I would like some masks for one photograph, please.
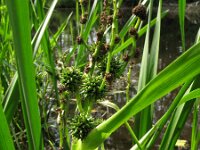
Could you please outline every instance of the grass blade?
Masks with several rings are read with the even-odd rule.
[[[18,74],[15,74],[13,78],[11,83],[8,88],[3,99],[3,103],[2,104],[4,113],[6,117],[8,123],[10,123],[13,117],[15,111],[16,111],[20,97],[19,92],[18,78]]]
[[[48,24],[50,20],[54,9],[58,1],[59,0],[54,0],[48,12],[46,17],[42,23],[41,28],[39,32],[39,34],[37,38],[36,42],[34,46],[34,55],[35,55],[40,45],[42,39],[48,26]],[[45,43],[47,43],[46,41]],[[49,52],[45,52],[47,53]],[[50,54],[46,54],[48,55]]]
[[[148,78],[147,80],[149,81],[155,77],[157,73],[158,65],[159,50],[160,42],[160,38],[161,22],[161,16],[162,4],[162,0],[160,0],[159,3],[157,15],[156,19],[157,18],[155,27],[153,39],[151,47],[149,63]]]
[[[132,44],[133,42],[134,45],[135,41],[134,44],[133,41],[134,41],[132,37],[127,40],[122,44],[120,46],[113,50],[112,55],[114,55],[120,52],[126,48],[130,45]]]
[[[184,52],[185,50],[185,32],[184,28],[185,20],[185,12],[186,4],[186,0],[179,0],[178,2],[179,6],[178,4],[179,12],[179,21],[181,34],[182,46]]]
[[[155,143],[155,142],[160,134],[164,126],[168,120],[171,116],[181,99],[192,83],[193,80],[190,80],[186,82],[182,87],[176,97],[173,101],[166,113],[162,116],[162,118],[157,121],[154,125],[148,132],[148,133],[143,136],[142,139],[145,139],[143,140],[144,141],[140,140],[142,146],[148,149],[151,149]],[[147,136],[150,131],[151,131],[154,130],[154,133],[152,137],[151,136]],[[135,147],[138,145],[133,146]]]
[[[148,24],[146,25],[139,30],[138,33],[138,37],[140,38],[147,30]],[[167,10],[163,12],[162,11],[161,17],[162,19],[167,15],[169,11]],[[157,18],[154,18],[151,22],[150,27],[151,25],[151,27],[155,25],[157,21]]]
[[[161,144],[161,148],[169,149],[173,149],[179,136],[180,136],[181,131],[182,131],[186,121],[189,115],[190,114],[195,103],[195,99],[188,101],[187,102],[183,104],[176,108],[178,109],[174,112],[174,113],[169,124],[165,133],[162,140]],[[194,82],[190,90],[194,90],[200,87],[200,81],[199,83],[200,78],[199,74],[194,81]],[[198,41],[195,42],[198,43]],[[174,128],[171,128],[172,127]]]
[[[158,63],[159,49],[160,38],[161,22],[161,18],[162,4],[162,0],[160,0],[159,3],[157,15],[156,19],[157,18],[155,27],[153,39],[150,52],[149,59],[149,61],[147,56],[146,58],[147,62],[148,61],[146,70],[143,71],[147,71],[146,81],[145,85],[146,84],[150,81],[156,76],[157,72]],[[147,108],[144,109],[141,114],[140,119],[140,137],[141,137],[151,128],[153,119],[153,105],[152,105]],[[144,121],[145,120],[147,121]]]
[[[194,108],[193,116],[192,129],[191,144],[191,149],[194,150],[198,149],[198,144],[199,142],[197,137],[199,136],[197,136],[199,131],[198,130],[198,115],[199,109],[198,111],[199,107],[199,101],[200,100],[196,101]]]
[[[51,43],[51,47],[55,47],[57,44],[58,39],[61,34],[64,30],[68,24],[70,19],[71,19],[73,12],[71,12],[68,16],[67,18],[61,26],[60,26],[58,30],[53,36],[50,43]]]
[[[184,107],[184,105],[181,105],[175,112],[171,120],[170,119],[170,124],[168,126],[167,131],[166,131],[161,144],[160,149],[163,150],[168,150],[170,146],[172,143],[172,140],[171,140],[173,136],[174,130],[175,132],[176,127],[181,115],[181,113]],[[176,144],[174,143],[172,144],[174,145]]]
[[[150,38],[150,29],[151,19],[152,15],[153,1],[150,1],[149,6],[150,7],[148,19],[148,25],[146,34],[144,47],[143,54],[142,58],[140,71],[138,85],[138,92],[143,89],[148,82],[148,71],[149,65],[148,67],[149,61],[149,56]],[[151,117],[150,107],[149,107],[139,112],[135,117],[136,123],[134,127],[134,131],[135,131],[138,138],[140,138],[145,134],[147,129],[150,128],[149,123],[151,123],[152,122]],[[147,113],[148,115],[148,116],[146,115]]]
[[[42,51],[43,50],[45,54],[45,66],[48,66],[48,68],[46,68],[49,72],[51,74],[51,78],[53,82],[53,86],[55,91],[56,99],[58,100],[59,95],[58,94],[57,82],[55,66],[54,59],[50,43],[49,34],[47,28],[49,22],[51,18],[53,12],[58,1],[59,0],[53,0],[49,9],[46,16],[44,14],[43,2],[41,1],[37,1],[35,6],[37,10],[39,21],[35,19],[34,22],[35,23],[34,25],[37,31],[38,26],[40,28],[40,31],[35,44],[34,49],[34,53],[33,55],[35,56],[41,42]],[[42,23],[43,24],[41,27],[41,29],[38,25]],[[42,19],[45,18],[44,20]],[[58,106],[58,101],[57,104]]]
[[[196,89],[192,91],[188,94],[183,97],[183,100],[182,98],[179,104],[180,105],[188,101],[193,99],[198,98],[200,97],[200,89],[198,89],[200,88]]]
[[[14,144],[10,133],[8,124],[7,123],[6,118],[3,112],[2,105],[0,105],[0,123],[1,121],[0,128],[0,149],[3,150],[12,150],[16,149],[14,148]]]
[[[85,42],[87,42],[88,39],[87,39],[94,24],[97,19],[97,14],[96,16],[98,9],[99,11],[99,6],[101,1],[95,0],[94,0],[92,8],[87,22],[85,26],[85,28],[82,34],[81,32],[80,34]],[[87,57],[86,54],[86,50],[84,45],[80,45],[78,49],[78,53],[77,57],[75,61],[75,66],[81,67],[81,66],[85,64],[86,58]]]
[[[43,149],[42,145],[42,141],[41,126],[39,110],[36,91],[35,74],[33,63],[32,53],[31,38],[30,22],[29,15],[29,8],[28,1],[24,1],[22,4],[20,0],[13,1],[9,0],[6,0],[7,3],[9,15],[13,31],[14,42],[16,59],[17,61],[17,66],[19,78],[20,87],[22,102],[23,113],[28,139],[29,145],[29,149]]]

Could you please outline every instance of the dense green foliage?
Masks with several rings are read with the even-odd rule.
[[[4,150],[21,149],[39,150],[46,149],[72,149],[77,150],[104,149],[104,141],[124,124],[131,136],[133,143],[132,149],[152,149],[162,130],[164,132],[161,142],[159,143],[160,149],[174,149],[188,117],[193,111],[193,122],[191,142],[191,149],[197,149],[200,138],[200,134],[198,126],[198,111],[199,103],[198,98],[200,94],[199,86],[200,62],[200,29],[197,33],[197,38],[192,47],[186,50],[185,21],[185,9],[186,1],[179,1],[179,19],[183,53],[179,57],[158,73],[158,66],[160,43],[161,21],[168,13],[162,11],[162,0],[156,6],[154,0],[141,0],[132,10],[132,14],[125,24],[119,25],[124,16],[120,10],[121,6],[128,2],[121,0],[75,0],[73,4],[68,1],[60,1],[59,7],[66,5],[70,7],[75,6],[75,10],[67,16],[65,20],[53,30],[48,28],[59,0],[55,0],[51,2],[26,0],[22,3],[18,0],[1,0],[0,45],[0,100],[2,104],[0,110],[0,149]],[[154,103],[172,91],[178,89],[177,95],[165,113],[157,122],[153,123],[154,113]],[[120,108],[115,102],[115,83],[122,79],[126,78],[125,83],[126,104]],[[137,61],[141,61],[137,92],[134,96],[130,94],[133,67]],[[116,109],[116,113],[107,118],[100,111],[99,109],[110,108]],[[145,36],[143,51],[137,48],[137,43],[144,34]],[[65,30],[70,43],[62,43],[62,37]],[[157,7],[157,18],[152,18],[153,6]],[[128,124],[134,118],[134,124]],[[150,28],[154,28],[153,35]]]

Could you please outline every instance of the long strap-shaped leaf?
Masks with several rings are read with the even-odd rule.
[[[195,99],[191,99],[193,100],[187,101],[187,102],[182,104],[178,107],[177,108],[173,114],[166,130],[163,136],[162,141],[160,147],[160,149],[164,150],[173,149],[175,145],[177,140],[179,137],[188,117],[191,112],[193,107],[194,107],[195,101]],[[198,75],[195,79],[193,84],[190,90],[193,90],[200,87],[200,75]],[[198,38],[196,39],[197,40],[196,43],[198,43]],[[195,128],[194,126],[193,129]],[[197,36],[198,37],[198,34]]]
[[[3,99],[3,104],[2,102],[4,112],[8,123],[10,123],[10,122],[17,107],[18,102],[19,98],[18,81],[18,77],[17,73],[16,73],[13,78],[11,84],[9,86]],[[38,39],[38,37],[43,37],[45,32],[40,32],[42,28],[46,29],[48,24],[49,23],[43,23],[39,28],[35,34],[34,38],[32,40],[32,46],[34,46],[35,48],[35,51],[33,55],[33,58],[35,58],[37,49],[36,50],[36,47],[38,48],[39,45],[37,46],[34,43],[36,43],[40,44],[42,39],[40,38],[39,42]],[[43,22],[48,22],[50,21],[50,17],[46,17],[53,14],[52,13],[53,10],[50,11],[48,11],[47,15],[44,20]],[[54,7],[56,6],[52,6],[50,7]],[[58,35],[59,34],[55,35],[58,36]],[[47,40],[46,37],[45,39]],[[36,41],[37,39],[37,42]]]
[[[12,150],[16,149],[14,148],[14,144],[9,130],[9,127],[6,120],[5,116],[3,112],[2,106],[0,104],[0,123],[1,121],[0,126],[0,149],[3,150]]]
[[[40,121],[39,108],[37,104],[36,86],[35,79],[32,54],[31,39],[31,35],[29,15],[29,9],[28,0],[24,0],[23,3],[19,0],[11,1],[13,0],[6,0],[7,3],[9,15],[13,31],[14,42],[16,59],[19,78],[20,87],[22,102],[23,113],[24,117],[27,134],[29,145],[29,149],[31,150],[35,150],[44,149],[40,146],[42,146],[41,123]]]
[[[155,77],[157,73],[158,61],[159,49],[160,37],[161,19],[162,1],[163,0],[159,0],[159,5],[157,15],[156,25],[155,26],[153,39],[150,52],[149,59],[145,60],[148,61],[148,62],[146,70],[147,72],[146,81],[145,85],[146,84],[150,81]],[[146,108],[141,112],[140,119],[140,130],[139,128],[140,133],[140,137],[141,137],[151,128],[153,119],[153,105],[150,106]]]
[[[147,78],[148,78],[149,59],[149,55],[150,39],[150,25],[152,14],[153,6],[153,2],[154,1],[150,0],[149,5],[148,23],[147,31],[146,33],[145,42],[143,50],[143,54],[141,64],[139,77],[138,86],[138,93],[142,88],[146,87],[145,86],[148,82]],[[139,139],[140,138],[145,134],[145,133],[151,126],[151,110],[150,106],[138,113],[135,117],[136,122],[134,128],[134,130]],[[141,124],[142,120],[144,122]]]
[[[20,96],[19,95],[18,77],[18,75],[16,72],[14,76],[12,79],[12,81],[9,86],[5,94],[4,99],[2,103],[4,113],[6,117],[8,123],[9,125],[17,108],[18,104],[19,100],[18,102]]]
[[[85,140],[83,141],[82,145],[82,149],[91,149],[95,148],[99,145],[107,138],[126,121],[132,116],[134,115],[157,100],[161,97],[165,95],[185,82],[200,73],[200,67],[199,69],[200,61],[200,43],[198,43],[191,48],[182,55],[167,67],[161,72],[142,90],[128,103],[119,111],[107,120],[92,130]]]
[[[178,2],[179,6],[178,4],[179,12],[179,21],[181,34],[182,46],[183,51],[185,51],[185,32],[184,28],[185,20],[185,12],[186,4],[186,0],[179,0]]]

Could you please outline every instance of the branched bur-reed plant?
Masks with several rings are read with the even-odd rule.
[[[125,26],[119,29],[119,20],[124,16],[120,10],[121,3],[117,1],[94,1],[92,7],[87,6],[92,2],[83,0],[85,1],[76,1],[76,5],[80,8],[81,12],[76,11],[76,17],[79,22],[77,22],[78,30],[79,31],[74,46],[78,50],[71,55],[75,54],[75,58],[70,60],[73,62],[69,66],[63,61],[64,65],[60,72],[60,82],[63,88],[68,91],[69,99],[75,99],[77,107],[76,111],[74,115],[74,119],[71,119],[71,123],[69,125],[71,135],[78,140],[84,140],[90,131],[98,125],[95,120],[91,118],[92,114],[92,110],[97,103],[104,100],[108,92],[112,90],[112,83],[114,82],[123,75],[129,62],[133,62],[134,58],[138,56],[139,52],[136,49],[136,42],[139,37],[138,32],[140,29],[140,24],[146,17],[146,6],[140,4],[134,8],[132,18],[130,18]],[[128,123],[126,123],[128,129],[131,133],[134,140],[137,140],[134,133]],[[92,40],[90,34],[92,30],[95,30],[95,35]],[[79,147],[76,142],[71,146],[74,148]],[[129,95],[129,88],[127,88],[127,95]]]
[[[133,145],[132,149],[150,149],[155,143],[159,136],[161,131],[169,120],[169,123],[160,144],[160,149],[173,149],[189,114],[194,106],[194,117],[192,133],[191,147],[195,150],[198,145],[200,136],[197,124],[198,118],[198,104],[195,100],[199,95],[200,52],[199,33],[195,44],[174,61],[157,75],[157,68],[159,51],[161,20],[168,12],[162,12],[162,0],[159,0],[159,4],[156,18],[152,20],[153,0],[147,0],[139,1],[137,6],[132,9],[132,14],[125,24],[120,26],[120,21],[123,17],[123,13],[120,9],[123,2],[122,0],[76,0],[75,3],[76,8],[74,13],[76,23],[73,27],[72,12],[54,33],[52,35],[48,26],[58,0],[53,0],[51,4],[46,5],[46,1],[31,1],[25,0],[22,4],[20,0],[12,0],[1,1],[1,8],[2,12],[0,34],[1,38],[0,65],[1,76],[0,81],[1,105],[0,110],[0,149],[5,150],[22,149],[27,148],[32,150],[49,149],[58,149],[90,150],[99,148],[104,149],[104,141],[121,126],[124,124],[127,129],[127,133],[131,135]],[[153,103],[170,92],[180,86],[182,86],[176,97],[165,114],[153,125],[152,119],[153,115]],[[131,82],[131,76],[135,58],[137,58],[141,52],[137,47],[137,41],[145,33],[145,42],[142,56],[140,74],[137,93],[134,97],[130,94]],[[113,83],[121,77],[122,76],[127,77],[126,96],[126,104],[120,108],[113,102],[107,100],[107,95],[114,90]],[[116,113],[109,118],[97,118],[93,113],[96,107],[100,104],[115,109]],[[58,41],[61,34],[64,29],[69,26],[72,45],[69,50],[62,50]],[[184,17],[185,1],[179,0],[181,32],[184,50]],[[151,35],[150,28],[155,25],[153,40],[150,40]],[[130,125],[128,121],[130,118],[134,118],[134,124]],[[15,59],[17,71],[14,76],[14,65]],[[47,5],[49,7],[48,11],[44,10]],[[148,23],[144,26],[144,20]]]

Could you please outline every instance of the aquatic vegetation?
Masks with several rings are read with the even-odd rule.
[[[104,143],[108,137],[124,124],[131,136],[133,143],[132,149],[149,149],[153,147],[163,129],[164,134],[159,146],[162,150],[173,149],[181,133],[189,114],[193,111],[193,122],[191,144],[191,149],[197,149],[199,143],[198,112],[199,82],[200,66],[200,31],[198,31],[195,44],[185,51],[184,19],[186,1],[179,0],[180,28],[183,52],[179,57],[158,73],[158,65],[161,25],[161,21],[168,13],[162,10],[162,0],[158,2],[157,15],[153,20],[152,13],[154,4],[152,0],[142,0],[132,10],[132,14],[125,24],[120,25],[120,21],[123,17],[123,13],[120,9],[124,0],[75,0],[76,9],[67,16],[66,20],[56,28],[53,33],[49,27],[58,0],[53,0],[51,4],[45,1],[31,1],[25,0],[23,4],[18,0],[2,0],[0,8],[2,12],[0,27],[0,39],[1,43],[0,56],[0,69],[1,73],[0,84],[0,99],[2,104],[0,108],[0,150],[27,149],[67,149],[82,150],[99,148],[104,149]],[[175,89],[179,91],[164,115],[157,122],[153,122],[154,112],[154,103]],[[111,85],[122,77],[126,78],[125,82],[126,104],[120,108],[114,100],[108,98],[114,94],[115,87]],[[138,83],[135,96],[130,94],[133,66],[136,60],[141,62]],[[94,113],[99,110],[99,106],[113,109],[117,111],[108,118],[100,114],[101,119]],[[70,44],[62,43],[62,33],[67,29]],[[144,34],[145,40],[143,49],[137,47],[137,43]],[[134,124],[129,124],[130,119],[134,119]],[[155,28],[152,35],[151,28]],[[61,46],[66,45],[67,49]]]

